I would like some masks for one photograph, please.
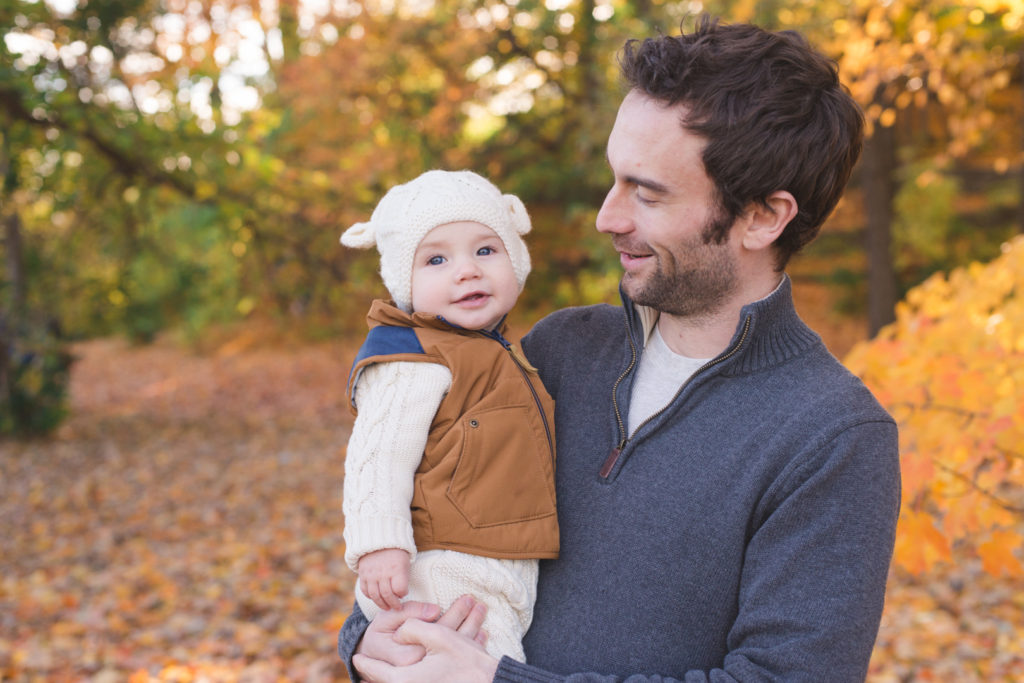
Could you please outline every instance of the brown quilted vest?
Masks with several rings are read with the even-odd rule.
[[[417,550],[448,549],[497,558],[554,558],[558,556],[559,540],[555,502],[553,401],[517,347],[497,333],[461,329],[429,314],[406,314],[387,302],[376,300],[367,317],[371,330],[351,370],[348,391],[350,406],[355,413],[353,395],[360,371],[371,363],[394,361],[430,362],[446,366],[452,372],[452,384],[436,412],[415,481],[411,512]]]

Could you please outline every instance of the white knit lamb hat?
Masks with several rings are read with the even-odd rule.
[[[504,194],[488,180],[473,172],[431,170],[406,183],[391,188],[379,202],[369,221],[354,224],[341,235],[341,243],[347,247],[366,248],[376,246],[380,254],[380,270],[383,281],[397,306],[407,312],[411,312],[411,286],[413,259],[416,248],[429,231],[438,226],[453,222],[472,221],[488,226],[498,235],[509,255],[517,281],[521,290],[531,269],[529,253],[521,236],[531,231],[531,223],[525,207],[519,198],[510,194]]]

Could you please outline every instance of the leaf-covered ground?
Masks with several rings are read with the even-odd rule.
[[[893,572],[890,577],[885,610],[868,677],[869,683],[893,683],[925,681],[956,683],[992,682],[1007,683],[1024,681],[1024,581],[993,577],[981,571],[980,561],[957,557],[960,565],[936,571],[924,578],[913,578],[902,572]]]
[[[52,440],[0,444],[0,518],[3,530],[0,589],[0,680],[93,680],[328,681],[346,678],[333,649],[337,632],[351,604],[352,577],[343,562],[341,498],[343,449],[351,423],[342,401],[350,355],[334,346],[249,350],[237,342],[202,358],[165,343],[139,349],[107,339],[78,346],[72,386],[73,415]]]
[[[204,355],[193,354],[167,342],[139,348],[111,339],[80,344],[72,382],[72,416],[54,438],[23,443],[0,441],[0,681],[308,681],[345,680],[345,673],[334,653],[335,635],[351,604],[352,576],[343,563],[341,500],[343,447],[351,424],[342,396],[352,351],[339,345],[253,346],[244,334]],[[869,679],[873,683],[905,681],[1024,681],[1024,583],[986,576],[966,559],[959,566],[920,580],[894,573]]]

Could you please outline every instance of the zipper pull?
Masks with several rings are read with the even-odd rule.
[[[620,455],[625,442],[624,440],[610,452],[599,472],[601,478],[607,479],[611,471],[615,465]]]
[[[487,331],[480,331],[487,336],[489,336],[499,342],[511,355],[517,364],[524,369],[534,374],[538,374],[538,370],[529,363],[524,354],[521,353],[517,347],[510,342],[497,330]]]
[[[529,372],[534,374],[538,374],[538,370],[532,366],[523,354],[514,346],[508,343],[506,346],[516,363]]]

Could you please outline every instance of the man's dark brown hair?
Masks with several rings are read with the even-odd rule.
[[[724,24],[704,15],[691,33],[626,42],[619,61],[627,86],[667,105],[685,105],[683,128],[708,140],[703,156],[704,168],[716,187],[721,211],[728,220],[716,222],[727,229],[709,237],[712,242],[723,243],[733,220],[755,201],[764,205],[770,194],[781,189],[793,194],[799,211],[776,242],[777,266],[781,271],[791,256],[814,238],[840,198],[862,148],[864,116],[838,78],[836,64],[814,49],[801,34],[792,31],[770,32],[748,24]]]

